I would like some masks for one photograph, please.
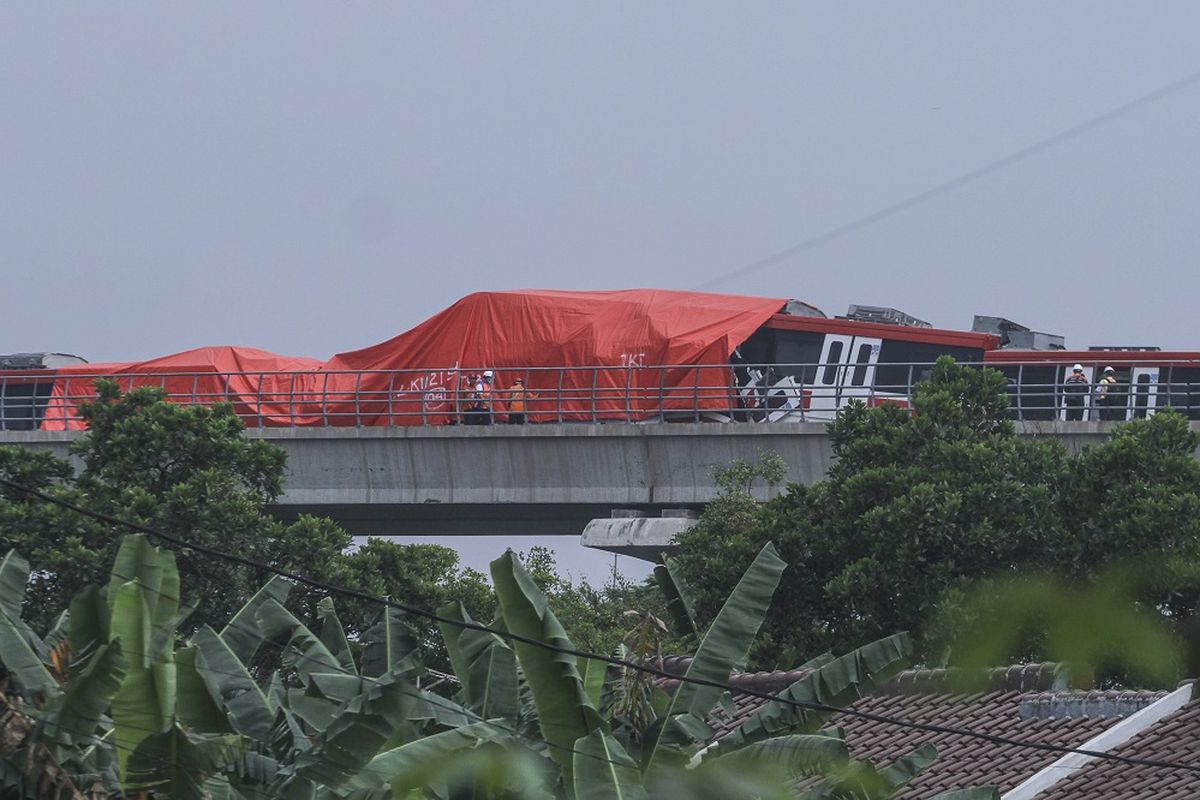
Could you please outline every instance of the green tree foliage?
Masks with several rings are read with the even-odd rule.
[[[796,661],[796,654],[852,647],[898,629],[914,630],[921,658],[940,660],[945,643],[974,622],[961,608],[968,585],[978,579],[1028,572],[1055,573],[1075,582],[1092,580],[1115,560],[1154,550],[1168,555],[1169,569],[1160,569],[1150,605],[1175,621],[1191,614],[1197,602],[1195,569],[1200,541],[1200,464],[1193,457],[1198,439],[1181,416],[1168,410],[1118,428],[1111,441],[1071,457],[1056,440],[1019,437],[1006,417],[1005,378],[998,372],[959,366],[941,358],[929,380],[916,388],[911,411],[888,405],[871,408],[852,402],[829,427],[835,460],[826,479],[810,486],[789,486],[786,494],[758,507],[743,488],[729,486],[692,529],[682,535],[675,569],[695,592],[697,616],[707,619],[762,543],[773,542],[790,566],[756,654],[759,664]],[[930,628],[940,610],[941,625]]]
[[[349,585],[429,609],[454,598],[463,600],[475,613],[487,614],[492,601],[483,575],[459,568],[454,551],[431,545],[399,545],[376,539],[350,554],[351,536],[330,520],[307,516],[287,525],[262,510],[282,492],[285,456],[280,447],[242,435],[243,425],[229,404],[187,407],[166,403],[157,388],[138,388],[123,394],[112,381],[99,381],[97,401],[82,406],[89,433],[72,443],[72,454],[82,466],[78,473],[70,463],[45,453],[13,447],[0,447],[0,475],[91,509],[173,533],[178,537],[339,585]],[[7,487],[0,487],[0,548],[19,550],[30,560],[32,570],[29,615],[38,628],[49,626],[54,609],[64,608],[81,588],[104,579],[123,531]],[[258,570],[183,552],[178,558],[186,595],[198,605],[187,625],[226,619],[269,577]],[[355,605],[345,609],[348,628],[364,630],[376,610]],[[307,617],[315,613],[315,596],[307,604]]]
[[[665,604],[658,589],[649,583],[633,583],[614,569],[608,581],[596,587],[586,580],[575,582],[560,573],[551,550],[541,546],[535,546],[522,555],[522,563],[536,585],[546,595],[548,606],[569,632],[573,641],[582,649],[593,652],[610,653],[619,645],[632,625],[629,618],[630,612],[662,616],[665,612]],[[675,640],[667,636],[666,646],[670,647]]]

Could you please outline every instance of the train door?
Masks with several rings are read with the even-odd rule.
[[[1087,390],[1081,393],[1082,409],[1080,416],[1081,421],[1091,419],[1091,411],[1093,398],[1094,376],[1095,368],[1091,366],[1084,366],[1083,373],[1086,379]],[[1067,404],[1069,396],[1063,389],[1058,419],[1063,421],[1067,419],[1068,408]],[[1060,389],[1066,386],[1066,379],[1072,375],[1073,371],[1072,366],[1064,366],[1058,384]]]
[[[869,404],[876,399],[875,382],[875,373],[881,350],[882,339],[856,336],[852,342],[846,367],[843,371],[839,407],[843,406],[853,398]]]
[[[850,359],[854,337],[849,335],[833,334],[825,334],[822,350],[812,387],[808,411],[809,415],[815,419],[822,420],[832,419],[836,414],[839,404],[840,389],[846,372],[846,365]]]
[[[873,387],[875,372],[881,349],[881,340],[877,338],[826,333],[819,365],[814,379],[807,414],[811,418],[821,420],[833,419],[839,409],[852,399],[868,402],[874,395]]]
[[[1157,391],[1159,383],[1159,368],[1155,366],[1137,366],[1132,369],[1130,379],[1130,418],[1137,419],[1145,418],[1154,414],[1157,401]]]

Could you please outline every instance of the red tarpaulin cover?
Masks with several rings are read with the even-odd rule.
[[[360,385],[391,398],[387,408],[376,402],[358,410],[371,418],[366,424],[380,424],[378,414],[390,415],[395,425],[446,421],[468,376],[489,368],[495,371],[495,389],[500,400],[519,376],[538,397],[530,409],[534,419],[560,418],[574,420],[644,418],[660,410],[659,397],[667,394],[666,408],[694,408],[697,394],[706,408],[729,408],[728,386],[730,381],[726,366],[732,351],[786,303],[786,299],[690,292],[638,289],[588,292],[533,290],[473,293],[405,333],[374,346],[336,355],[327,362],[326,370],[421,370],[404,376],[363,375]],[[684,366],[673,370],[639,368],[659,365]],[[713,366],[719,369],[697,370],[692,366]]]
[[[122,386],[163,385],[178,402],[229,400],[248,425],[411,425],[457,421],[469,395],[469,377],[489,368],[495,372],[494,395],[502,418],[506,394],[519,376],[537,396],[528,409],[531,420],[644,419],[672,409],[730,408],[728,361],[732,351],[784,305],[785,299],[645,289],[592,292],[537,290],[474,293],[410,330],[380,344],[334,356],[327,362],[282,356],[250,348],[228,347],[203,348],[143,362],[61,368],[41,427],[46,430],[78,429],[78,403],[93,393],[90,376],[118,375]]]
[[[158,386],[166,390],[173,400],[185,403],[231,402],[238,414],[250,424],[260,415],[283,416],[290,415],[289,400],[296,382],[288,372],[312,373],[320,369],[323,362],[316,359],[284,356],[252,348],[228,346],[217,346],[194,349],[141,362],[86,364],[55,369],[57,377],[41,425],[41,430],[80,430],[85,427],[79,419],[78,404],[95,396],[94,382],[97,376],[114,377],[124,391],[140,386]]]

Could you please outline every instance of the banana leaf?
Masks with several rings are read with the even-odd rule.
[[[720,765],[752,770],[758,765],[767,764],[782,766],[794,775],[807,775],[822,774],[833,768],[846,765],[849,761],[849,754],[845,741],[837,736],[818,734],[789,734],[775,737],[751,744],[741,749],[728,754],[719,759]]]
[[[380,750],[396,730],[406,723],[408,709],[416,690],[400,678],[380,680],[367,692],[351,700],[337,716],[315,739],[311,747],[300,754],[296,760],[297,774],[305,779],[334,788],[340,787],[366,765]]]
[[[49,656],[49,648],[37,634],[25,623],[23,608],[25,600],[25,588],[29,581],[29,563],[15,551],[10,551],[0,563],[0,613],[7,614],[12,623],[28,641],[30,646],[43,661]]]
[[[648,800],[648,795],[644,787],[638,766],[622,747],[619,742],[603,729],[595,729],[591,734],[578,740],[574,746],[574,788],[575,800]]]
[[[24,598],[30,568],[27,560],[18,554],[16,550],[10,550],[0,562],[0,611],[12,618],[21,619],[22,615]]]
[[[84,669],[73,676],[52,719],[47,721],[47,727],[55,740],[67,744],[79,745],[95,734],[126,674],[126,664],[119,641],[100,647],[89,660]]]
[[[197,648],[193,645],[179,649],[175,655],[176,673],[176,705],[179,721],[191,731],[203,733],[233,733],[226,711],[218,703],[219,694],[215,696],[200,673]]]
[[[367,790],[387,787],[394,780],[399,784],[406,783],[405,778],[418,770],[426,769],[432,761],[475,747],[486,741],[497,742],[508,741],[513,737],[510,732],[487,722],[479,722],[421,738],[378,754],[352,776],[345,784],[347,789]]]
[[[596,708],[600,708],[609,665],[608,663],[601,660],[579,657],[579,667],[585,690],[591,702]]]
[[[573,785],[573,746],[575,741],[604,726],[584,687],[574,654],[559,652],[514,640],[512,645],[533,697],[543,738],[549,748],[549,754],[562,770],[565,785]],[[507,630],[530,639],[545,642],[566,650],[575,649],[562,626],[548,607],[545,595],[515,558],[510,550],[489,566]]]
[[[361,677],[356,674],[332,673],[315,673],[310,674],[310,681],[306,691],[310,696],[327,698],[339,704],[343,703],[367,691],[378,682],[375,678]]]
[[[474,695],[471,683],[471,660],[464,652],[462,645],[462,637],[467,629],[461,624],[474,622],[461,602],[454,602],[438,609],[439,616],[460,623],[444,622],[438,623],[452,668],[460,683],[465,702],[469,703],[473,702]]]
[[[520,710],[520,694],[515,653],[502,638],[492,633],[465,628],[448,623],[439,623],[451,662],[462,687],[461,697],[467,707],[485,719],[502,718],[516,725]],[[440,609],[439,614],[450,619],[469,623],[474,621],[459,602]]]
[[[363,638],[365,645],[362,658],[362,674],[374,677],[415,671],[419,666],[416,656],[417,640],[415,632],[404,620],[401,611],[387,605],[376,623],[367,631]]]
[[[728,752],[744,745],[786,732],[815,732],[833,713],[804,708],[802,704],[813,703],[842,708],[892,678],[910,663],[911,641],[907,633],[898,633],[868,644],[824,664],[775,695],[783,701],[769,701],[736,729],[723,736],[710,750],[708,756]]]
[[[686,677],[725,683],[732,672],[745,666],[750,648],[761,625],[786,564],[778,556],[772,544],[768,542],[760,551],[737,585],[704,635],[686,673]],[[697,730],[720,699],[724,689],[714,686],[704,686],[684,681],[678,686],[665,715],[666,720],[648,736],[643,750],[646,770],[652,769],[665,735],[678,740],[680,731],[688,739],[687,728]]]
[[[47,653],[52,652],[56,646],[68,639],[70,624],[70,613],[68,608],[59,614],[50,628],[42,638],[43,643]]]
[[[191,642],[196,651],[195,666],[212,699],[227,712],[235,731],[264,743],[269,743],[275,716],[263,692],[226,640],[206,624],[193,635]]]
[[[173,718],[175,696],[173,674],[174,664],[158,660],[150,650],[151,632],[151,617],[144,591],[136,584],[127,581],[112,593],[113,597],[111,633],[113,641],[119,641],[127,663],[126,675],[112,701],[110,713],[114,723],[120,773],[124,778],[130,755],[147,736],[167,731]]]
[[[69,639],[72,651],[76,658],[82,658],[110,640],[111,609],[107,601],[107,589],[91,585],[85,587],[74,595],[70,601],[68,617]]]
[[[126,789],[131,792],[153,792],[155,797],[164,800],[207,800],[205,787],[208,780],[228,766],[237,762],[244,750],[244,741],[236,735],[191,735],[173,724],[168,730],[145,738],[128,759]]]
[[[110,609],[114,609],[118,591],[125,583],[132,582],[146,591],[145,600],[149,613],[152,630],[167,622],[178,612],[179,583],[177,571],[174,567],[174,554],[152,545],[145,534],[133,534],[123,537],[114,561],[108,586],[107,598]]]
[[[323,697],[309,695],[305,689],[290,689],[286,691],[287,707],[291,713],[304,722],[310,731],[316,732],[324,730],[335,720],[343,705]]]
[[[292,585],[285,579],[276,574],[254,594],[235,614],[220,632],[221,637],[238,660],[248,665],[261,644],[263,637],[258,625],[257,612],[260,606],[270,598],[281,604],[285,601]]]
[[[653,570],[653,577],[667,601],[667,609],[678,635],[685,638],[699,638],[699,629],[695,622],[694,607],[681,576],[673,568],[670,559],[664,559],[663,563],[656,565]]]
[[[28,562],[13,549],[0,562],[0,613],[4,613],[42,661],[48,658],[49,649],[41,638],[36,635],[26,624],[23,619],[23,605],[30,568]]]
[[[479,714],[449,699],[425,690],[418,690],[409,713],[409,721],[421,727],[421,723],[430,722],[439,728],[449,728],[460,727],[483,721]],[[405,742],[395,742],[394,747]]]
[[[905,786],[937,759],[937,750],[933,745],[928,743],[920,746],[908,754],[898,759],[880,772],[889,793],[893,794]]]
[[[803,800],[829,800],[847,798],[891,798],[937,759],[937,752],[934,746],[928,743],[920,746],[880,771],[871,761],[852,761],[845,767],[826,776],[820,785],[802,795]]]
[[[320,639],[329,651],[334,655],[342,669],[353,675],[357,675],[357,669],[351,652],[351,648],[340,620],[337,616],[332,598],[324,597],[317,603],[317,614],[321,624]]]
[[[15,621],[5,612],[0,612],[0,661],[11,675],[15,677],[21,691],[30,699],[37,691],[50,696],[58,692],[58,684],[48,670],[30,640],[31,631],[20,619]]]
[[[295,669],[302,682],[307,685],[313,672],[324,672],[335,673],[341,671],[341,666],[336,656],[301,622],[274,599],[270,598],[262,602],[257,611],[258,626],[266,639],[278,643],[287,642],[283,654],[284,666]]]

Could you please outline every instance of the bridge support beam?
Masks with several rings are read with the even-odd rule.
[[[779,451],[790,467],[786,480],[809,484],[824,476],[833,459],[829,437],[824,423],[690,424],[589,424],[461,427],[311,428],[251,429],[245,435],[273,442],[288,452],[285,492],[271,510],[288,519],[306,512],[333,517],[357,535],[449,535],[482,534],[579,535],[592,519],[610,519],[612,509],[633,509],[653,519],[666,509],[698,510],[715,496],[711,470],[738,458],[754,461],[762,449]],[[1113,423],[1078,423],[1024,423],[1017,426],[1024,436],[1058,438],[1072,451],[1107,439]],[[0,432],[0,443],[52,450],[64,457],[76,432]],[[644,523],[648,529],[676,523]]]

